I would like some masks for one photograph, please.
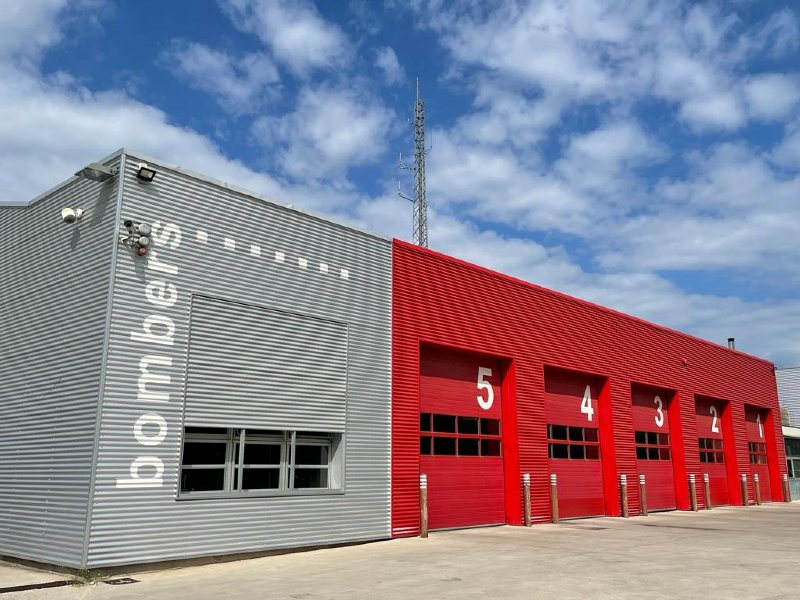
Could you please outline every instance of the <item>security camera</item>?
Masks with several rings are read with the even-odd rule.
[[[79,209],[66,208],[61,209],[61,216],[64,223],[70,224],[74,223],[82,218],[85,210],[78,208]]]

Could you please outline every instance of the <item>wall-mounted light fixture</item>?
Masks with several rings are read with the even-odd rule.
[[[76,176],[98,182],[104,182],[114,177],[118,171],[118,167],[110,167],[97,163],[92,163],[75,173]]]
[[[149,182],[153,181],[157,173],[157,171],[145,163],[139,163],[138,168],[136,175],[139,179]]]

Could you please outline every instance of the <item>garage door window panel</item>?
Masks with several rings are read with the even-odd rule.
[[[420,455],[478,457],[497,457],[501,455],[500,429],[500,420],[469,416],[441,415],[421,412],[420,417]]]
[[[599,460],[599,437],[598,430],[594,428],[549,424],[548,429],[548,454],[551,459],[590,460]]]
[[[670,442],[669,434],[650,431],[635,431],[634,436],[636,447],[636,455],[638,460],[659,461],[667,461],[671,460]]]
[[[748,442],[749,450],[749,459],[751,464],[760,464],[767,465],[767,452],[765,443],[755,442]]]
[[[699,438],[698,443],[700,454],[700,462],[703,463],[724,464],[723,440],[712,438]]]

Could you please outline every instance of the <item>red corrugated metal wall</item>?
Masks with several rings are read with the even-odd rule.
[[[745,401],[778,414],[777,392],[772,364],[722,347],[396,240],[393,255],[392,531],[395,536],[417,534],[419,526],[418,487],[419,469],[420,347],[426,343],[452,347],[504,358],[503,399],[512,387],[516,403],[503,402],[506,522],[521,523],[521,475],[531,473],[533,521],[549,520],[549,469],[545,407],[545,367],[592,374],[605,380],[598,403],[601,430],[614,432],[601,449],[606,514],[619,515],[618,476],[624,472],[632,484],[638,476],[632,415],[631,387],[632,383],[676,391],[669,412],[674,454],[677,508],[689,508],[687,473],[698,475],[698,492],[703,493],[697,434],[695,395],[726,399],[729,408],[723,416],[723,428],[728,420],[735,440],[730,450],[735,469],[750,469],[744,414]],[[779,419],[767,418],[768,452],[775,457],[775,476],[771,478],[772,498],[780,498],[780,475],[786,468]],[[639,511],[637,485],[630,485],[630,508],[633,515]],[[517,436],[518,444],[509,449],[509,436]],[[732,502],[740,500],[734,480]],[[517,449],[519,456],[508,456]]]

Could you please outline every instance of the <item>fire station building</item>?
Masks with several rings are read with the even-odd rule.
[[[551,520],[551,486],[557,487],[560,518],[621,514],[620,479],[645,480],[649,510],[688,510],[691,478],[709,483],[696,486],[699,506],[783,500],[786,466],[773,365],[767,361],[412,245],[354,229],[124,149],[93,165],[28,204],[0,206],[4,246],[0,266],[4,290],[0,333],[0,555],[83,569],[411,536],[420,533],[420,478],[427,478],[429,526],[433,529],[523,523],[523,480],[529,476],[532,522]],[[628,487],[629,514],[641,511],[637,485]]]

